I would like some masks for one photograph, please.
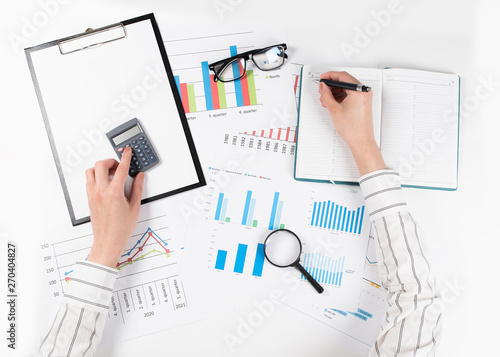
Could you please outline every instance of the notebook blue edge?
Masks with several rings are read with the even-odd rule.
[[[459,158],[460,136],[460,120],[461,82],[461,78],[462,77],[458,76],[459,82],[459,95],[458,110],[457,149],[457,187],[453,188],[446,188],[429,186],[411,185],[401,185],[402,187],[409,188],[427,189],[431,190],[446,191],[456,191],[458,188]],[[294,162],[294,179],[298,181],[306,182],[327,183],[333,183],[328,180],[320,180],[297,178],[296,174],[297,158],[298,151],[300,130],[299,131],[300,123],[300,112],[301,98],[303,71],[303,66],[300,73],[300,83],[299,100],[297,114],[297,135],[295,155]],[[355,182],[345,181],[332,181],[336,184],[341,184],[359,186],[359,183]]]

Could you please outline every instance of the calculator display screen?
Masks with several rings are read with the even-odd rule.
[[[112,139],[115,145],[118,145],[123,142],[127,140],[140,133],[141,133],[141,131],[137,125],[133,127],[122,133],[118,135]]]

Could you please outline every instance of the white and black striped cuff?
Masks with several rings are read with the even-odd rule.
[[[363,176],[359,180],[360,186],[364,196],[367,210],[371,220],[376,220],[393,213],[404,211],[407,211],[407,205],[402,193],[399,174],[395,171],[386,169],[372,172]]]
[[[117,270],[106,266],[91,262],[84,261],[82,262],[77,262],[73,273],[68,282],[63,299],[64,301],[81,307],[90,309],[99,312],[107,312],[109,307],[114,285],[118,274]]]

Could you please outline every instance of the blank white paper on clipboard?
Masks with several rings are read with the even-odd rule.
[[[147,171],[142,203],[204,185],[205,181],[158,28],[153,13],[100,29],[26,49],[26,54],[70,215],[73,225],[89,221],[89,212],[87,200],[85,171],[100,160],[117,157],[106,136],[106,132],[133,118],[138,118],[160,157],[160,164]]]

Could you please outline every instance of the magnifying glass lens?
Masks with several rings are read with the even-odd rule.
[[[276,231],[268,237],[265,247],[265,251],[267,258],[272,264],[283,267],[289,266],[297,262],[301,253],[301,243],[295,235],[286,231]]]

